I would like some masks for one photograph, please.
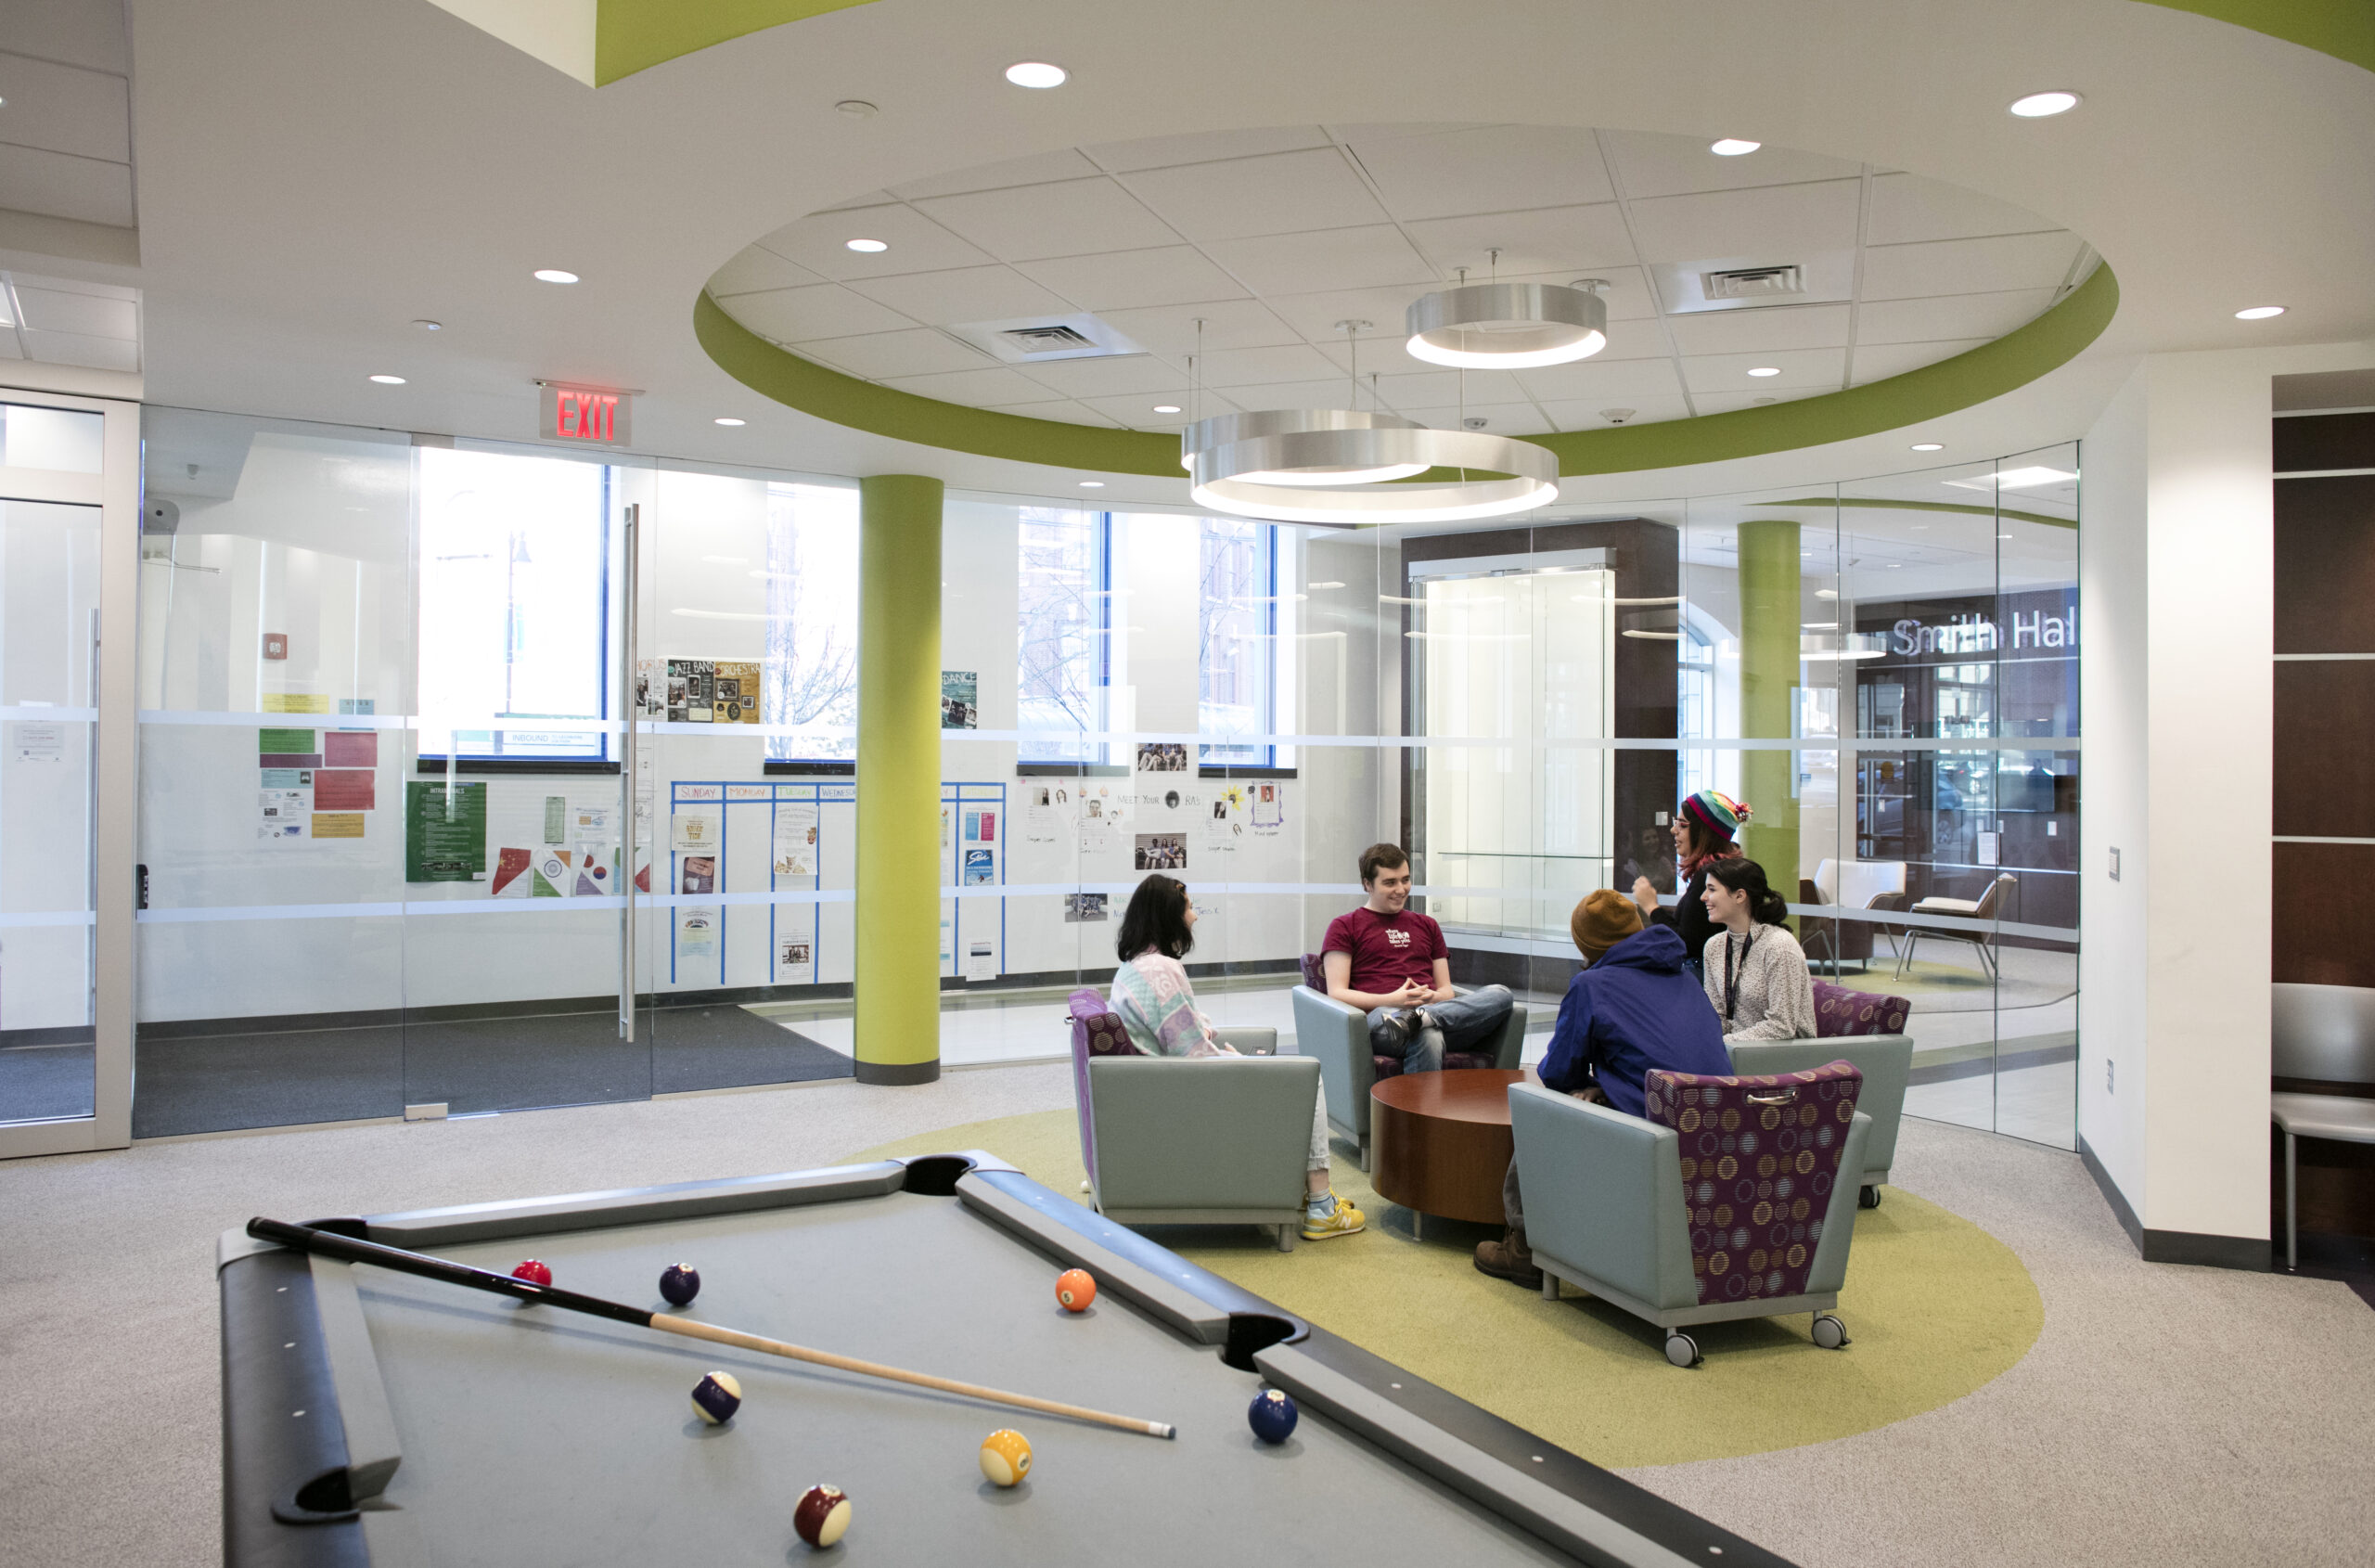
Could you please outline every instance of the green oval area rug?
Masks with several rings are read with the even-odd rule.
[[[1358,1168],[1339,1156],[1331,1181],[1368,1216],[1367,1231],[1281,1253],[1253,1227],[1153,1227],[1148,1234],[1188,1258],[1479,1405],[1607,1468],[1627,1468],[1739,1456],[1839,1438],[1936,1408],[1978,1389],[2020,1360],[2040,1333],[2043,1305],[2034,1282],[2009,1249],[1971,1222],[1892,1187],[1881,1209],[1861,1213],[1839,1311],[1853,1343],[1840,1353],[1814,1347],[1807,1315],[1692,1328],[1707,1359],[1686,1372],[1664,1360],[1662,1331],[1573,1290],[1557,1303],[1473,1270],[1472,1244],[1495,1231],[1436,1218],[1421,1240],[1412,1236],[1410,1213],[1378,1198]],[[951,1126],[852,1155],[854,1161],[977,1148],[997,1154],[1054,1190],[1085,1203],[1074,1112],[1059,1110]]]

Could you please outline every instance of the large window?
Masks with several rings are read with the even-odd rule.
[[[777,482],[767,486],[766,639],[763,681],[763,720],[771,727],[766,753],[771,760],[846,760],[854,758],[858,636],[858,495],[851,488]]]
[[[1110,695],[1114,685],[1112,527],[1110,514],[1025,506],[1019,516],[1019,763],[1102,765],[1110,761],[1108,744],[1097,738],[1110,726]]]
[[[1275,726],[1282,623],[1277,567],[1277,530],[1272,526],[1233,518],[1204,518],[1200,525],[1199,721],[1201,762],[1207,765],[1272,766],[1276,759]]]
[[[570,460],[434,447],[419,449],[419,682],[424,755],[443,754],[449,743],[458,758],[603,761],[610,754],[604,728],[611,472],[603,466]]]

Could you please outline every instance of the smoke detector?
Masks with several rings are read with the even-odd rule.
[[[1467,417],[1462,421],[1464,428],[1474,431],[1480,431],[1486,428],[1488,421],[1485,417]]]
[[[1612,424],[1622,425],[1634,417],[1637,410],[1625,407],[1603,409],[1599,411],[1601,417]]]

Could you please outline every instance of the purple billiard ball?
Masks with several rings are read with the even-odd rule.
[[[1299,1420],[1299,1412],[1292,1399],[1281,1390],[1266,1389],[1252,1401],[1248,1413],[1249,1423],[1255,1436],[1263,1442],[1275,1445],[1284,1443],[1291,1433]]]
[[[703,1377],[692,1391],[691,1401],[701,1420],[707,1424],[719,1425],[730,1420],[742,1402],[738,1381],[725,1371],[712,1371]]]
[[[660,1277],[659,1289],[664,1299],[672,1305],[681,1308],[694,1301],[701,1286],[699,1272],[687,1265],[678,1264],[668,1266]]]

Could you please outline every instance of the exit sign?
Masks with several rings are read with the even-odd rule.
[[[542,385],[542,434],[546,439],[606,446],[624,446],[629,443],[632,394],[622,391],[546,382]]]

